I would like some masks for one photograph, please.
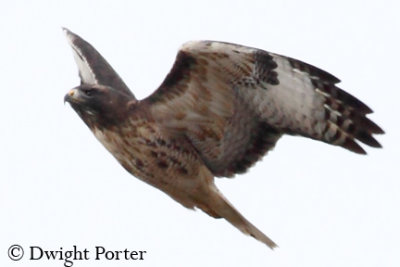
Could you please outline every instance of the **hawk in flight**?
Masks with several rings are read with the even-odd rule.
[[[132,92],[108,63],[89,43],[68,30],[64,29],[79,69],[81,84],[68,92],[65,98],[97,138],[127,171],[138,178],[162,191],[188,209],[198,208],[214,218],[223,218],[243,232],[273,248],[276,244],[238,212],[214,185],[214,177],[231,177],[239,173],[243,173],[273,148],[280,137],[285,134],[303,136],[341,147],[360,154],[366,153],[357,141],[373,147],[381,147],[372,134],[383,134],[382,129],[365,116],[373,111],[361,101],[337,87],[338,79],[332,75],[307,63],[288,57],[241,45],[212,41],[194,41],[184,44],[178,53],[171,71],[156,91],[143,100],[137,100]]]

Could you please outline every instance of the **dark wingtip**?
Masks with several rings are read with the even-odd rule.
[[[349,150],[358,154],[366,155],[367,153],[359,144],[352,139],[347,137],[345,141],[341,146]]]
[[[329,90],[333,96],[344,102],[346,104],[353,107],[354,108],[359,112],[363,114],[369,114],[373,112],[373,110],[367,105],[360,100],[349,93],[338,87],[334,86],[335,87],[328,88],[325,90]]]
[[[383,134],[385,133],[383,129],[375,123],[372,121],[368,119],[367,118],[368,122],[368,129],[369,129],[371,133],[378,134]]]
[[[382,147],[380,143],[372,136],[371,131],[360,131],[356,133],[354,137],[363,143],[372,147],[379,148],[381,148]]]

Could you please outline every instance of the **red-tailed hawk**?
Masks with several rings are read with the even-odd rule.
[[[366,154],[357,141],[373,147],[381,147],[372,135],[384,133],[382,129],[365,116],[373,111],[359,100],[336,86],[340,79],[320,69],[295,59],[257,49],[229,43],[210,41],[194,41],[183,45],[170,72],[157,90],[147,98],[138,100],[104,58],[88,43],[70,31],[65,30],[79,68],[81,85],[69,91],[65,98],[99,140],[128,172],[145,182],[159,189],[187,208],[199,208],[214,218],[224,218],[244,233],[249,235],[273,248],[276,244],[241,215],[218,190],[214,183],[214,177],[230,177],[238,173],[243,173],[269,151],[283,134],[299,135],[342,147],[357,153]]]

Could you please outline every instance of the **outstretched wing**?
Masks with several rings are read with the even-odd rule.
[[[205,163],[216,176],[229,176],[243,172],[273,147],[283,133],[301,135],[343,147],[357,153],[366,154],[356,140],[374,147],[381,146],[371,135],[377,133],[383,133],[382,129],[365,116],[373,111],[360,101],[336,86],[339,80],[330,74],[301,61],[256,49],[233,44],[209,41],[199,41],[185,44],[179,52],[173,68],[157,91],[142,102],[149,104],[153,116],[164,128],[177,136],[187,138],[198,151]]]
[[[79,69],[79,75],[81,80],[81,84],[85,84],[92,85],[96,84],[109,86],[123,93],[128,96],[133,97],[134,96],[127,86],[111,66],[104,58],[94,47],[79,36],[65,28],[62,29],[64,31],[73,51],[74,57]]]

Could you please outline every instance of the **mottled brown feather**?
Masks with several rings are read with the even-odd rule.
[[[335,86],[340,80],[327,72],[301,61],[260,50],[227,43],[204,41],[185,44],[178,54],[173,68],[157,91],[143,102],[151,103],[152,116],[169,131],[185,135],[196,149],[205,163],[216,176],[231,176],[237,173],[243,173],[273,147],[283,133],[305,136],[332,144],[338,145],[357,153],[366,153],[356,142],[356,139],[375,148],[381,146],[371,135],[384,132],[364,115],[373,112],[369,107],[356,98]],[[288,87],[295,87],[297,83],[305,88],[299,88],[308,100],[308,104],[295,104],[291,106],[283,101],[294,101],[289,98],[285,100],[279,93],[288,94]],[[294,73],[289,77],[288,71]],[[295,81],[291,86],[290,79]]]

